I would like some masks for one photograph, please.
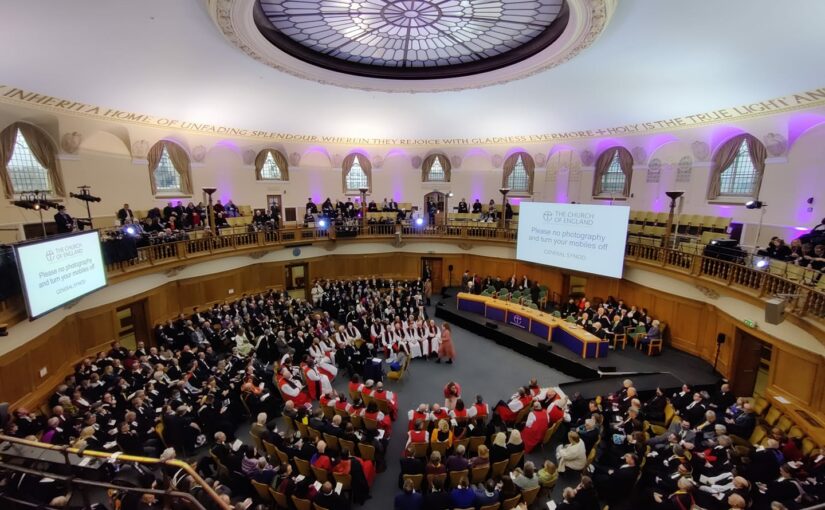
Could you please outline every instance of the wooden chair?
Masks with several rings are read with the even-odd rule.
[[[356,399],[361,398],[361,394],[359,391],[350,389],[348,391],[350,398],[350,402],[354,402]]]
[[[322,406],[321,408],[324,415],[325,419],[330,420],[332,419],[335,413],[335,411],[334,407],[328,406]]]
[[[465,438],[458,440],[454,440],[453,445],[454,449],[461,445],[465,448],[465,452],[468,451],[470,440],[470,438]],[[459,423],[461,423],[461,420],[459,420]]]
[[[376,431],[378,428],[378,421],[367,417],[363,417],[363,428],[370,431]]]
[[[413,442],[411,445],[415,452],[414,456],[417,458],[427,459],[429,454],[429,443],[423,443],[425,442],[417,443]]]
[[[432,490],[434,481],[436,480],[440,480],[442,484],[442,488],[446,486],[447,473],[443,473],[437,475],[433,474],[427,475],[428,486],[428,490]]]
[[[316,503],[313,503],[313,510],[327,510],[326,508],[322,507]]]
[[[511,454],[507,466],[507,472],[509,472],[516,468],[519,463],[520,463],[524,456],[524,452],[522,451]]]
[[[253,487],[257,493],[261,501],[267,503],[271,503],[273,500],[271,495],[269,491],[269,485],[259,482],[255,480],[250,480]]]
[[[278,460],[282,463],[288,464],[290,463],[290,459],[287,453],[283,451],[282,452],[279,448],[275,447],[275,453],[277,457]]]
[[[620,344],[623,351],[626,347],[627,341],[627,333],[617,333],[612,336],[612,344],[614,350],[618,350],[619,343]]]
[[[382,413],[386,415],[390,415],[390,408],[389,403],[387,400],[375,398],[374,400],[377,404],[379,409]]]
[[[763,439],[767,436],[767,431],[764,426],[757,425],[754,429],[748,441],[750,445],[760,444]]]
[[[375,459],[375,447],[369,444],[359,443],[357,446],[361,459],[365,460],[374,461]]]
[[[341,417],[343,422],[349,421],[350,418],[348,413],[345,410],[337,408],[333,408],[334,415],[342,416]]]
[[[535,486],[537,487],[521,491],[521,495],[524,501],[528,507],[534,502],[541,488],[540,486]]]
[[[309,437],[314,442],[316,442],[322,438],[321,432],[311,427],[308,427],[308,431]]]
[[[503,501],[501,506],[501,510],[511,510],[516,507],[519,503],[521,499],[521,493],[509,499]],[[297,509],[300,510],[302,509]]]
[[[442,461],[446,461],[446,458],[448,447],[447,443],[443,442],[436,442],[438,441],[430,443],[430,449],[431,453],[438,451],[441,455]]]
[[[501,505],[502,504],[497,502],[489,505],[483,506],[481,506],[479,510],[499,510]]]
[[[561,424],[561,420],[556,422],[548,428],[543,437],[541,445],[542,451],[544,451],[545,446],[550,444],[552,438],[555,434]]]
[[[310,466],[315,478],[318,482],[323,483],[329,481],[329,472],[325,469],[320,468],[315,466]]]
[[[352,482],[352,478],[351,474],[347,473],[333,473],[333,476],[336,482],[341,484],[343,493],[345,491],[351,494],[352,488],[351,489]]]
[[[300,421],[294,421],[295,426],[297,426],[298,430],[303,438],[307,438],[310,437],[308,425],[303,423]]]
[[[484,436],[478,437],[473,436],[469,438],[469,442],[466,449],[470,454],[477,454],[478,448],[480,445],[484,444],[486,439]]]
[[[356,446],[357,445],[353,442],[348,440],[338,438],[338,442],[342,452],[343,451],[345,450],[351,453],[351,454],[355,452]]]
[[[758,397],[754,399],[752,406],[754,413],[760,416],[764,414],[770,406],[770,402],[766,399],[762,397]]]
[[[386,377],[390,380],[397,381],[401,381],[404,376],[408,370],[411,357],[407,356],[404,361],[400,370],[398,371],[389,371]]]
[[[449,472],[450,483],[450,487],[457,487],[459,484],[462,478],[467,478],[469,481],[469,471],[465,469],[460,471],[453,471]]]
[[[353,426],[356,430],[359,430],[364,428],[363,419],[361,416],[356,415],[352,415],[350,418],[351,422]]]
[[[491,477],[497,480],[499,480],[506,470],[509,462],[508,460],[503,460],[492,464],[491,469]]]
[[[272,443],[268,442],[264,440],[263,442],[262,440],[263,448],[263,449],[270,458],[278,458],[277,455],[277,447]]]
[[[271,496],[275,503],[276,507],[282,510],[289,510],[289,503],[287,498],[285,494],[277,491],[271,487],[268,487],[268,490]]]
[[[312,510],[312,503],[310,500],[298,498],[297,496],[293,495],[291,499],[293,503],[296,510]]]
[[[777,407],[769,409],[764,418],[765,423],[769,426],[774,426],[782,415],[781,411]]]
[[[334,436],[328,433],[323,433],[324,440],[327,444],[327,448],[332,450],[336,452],[340,452],[339,440],[337,436]]]
[[[488,465],[480,466],[471,469],[471,483],[476,484],[485,482],[488,474],[490,470],[490,464],[486,464]]]
[[[411,475],[407,474],[402,477],[405,481],[409,479],[413,482],[413,486],[416,491],[421,492],[422,485],[424,476],[423,474]]]
[[[774,426],[785,432],[789,431],[793,425],[793,421],[789,418],[783,414],[778,420]]]
[[[312,471],[310,467],[310,463],[306,460],[296,457],[293,459],[297,469],[300,474],[306,477],[311,477]]]
[[[805,434],[803,430],[799,427],[795,425],[794,425],[788,430],[787,434],[789,438],[799,439],[801,440],[804,436]]]

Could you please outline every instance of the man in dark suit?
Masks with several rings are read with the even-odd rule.
[[[332,483],[328,481],[323,483],[320,491],[316,495],[313,501],[317,506],[329,510],[348,510],[350,506],[348,500],[339,494],[334,492]]]
[[[400,468],[401,468],[398,479],[398,485],[400,489],[403,485],[403,475],[411,475],[424,474],[425,470],[424,462],[420,459],[415,458],[415,450],[409,447],[405,452],[405,457],[400,460]]]
[[[133,222],[134,220],[134,216],[132,211],[128,203],[125,203],[122,208],[118,211],[117,216],[119,220],[121,225],[125,224],[127,219]]]
[[[594,477],[594,481],[597,487],[599,495],[611,505],[616,502],[626,498],[628,487],[632,487],[635,483],[639,472],[635,455],[628,453],[623,456],[624,464],[617,469],[610,469],[603,473],[597,473]]]
[[[422,508],[428,510],[448,510],[453,507],[449,492],[445,491],[441,480],[435,479],[433,482],[432,490],[424,496],[423,504]]]
[[[73,231],[74,227],[74,221],[72,217],[66,212],[65,206],[59,205],[57,209],[58,211],[54,216],[54,218],[57,228],[58,233],[68,233]]]

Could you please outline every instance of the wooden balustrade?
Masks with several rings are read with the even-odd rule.
[[[785,296],[789,303],[788,311],[802,317],[825,320],[825,291],[815,288],[816,282],[793,281],[746,264],[706,257],[699,252],[693,253],[647,244],[627,243],[625,253],[626,259],[634,262],[658,267],[708,280],[760,298],[777,295]],[[277,231],[236,233],[154,245],[138,249],[137,258],[129,261],[110,264],[106,267],[111,276],[146,268],[209,256],[218,253],[262,247],[276,247],[287,243],[325,241],[331,239],[329,229],[313,228],[296,228]],[[424,226],[385,224],[369,224],[349,228],[346,235],[338,234],[335,239],[364,238],[393,239],[399,231],[402,238],[419,239],[440,238],[454,240],[515,243],[518,230],[499,228],[485,224],[459,224]]]

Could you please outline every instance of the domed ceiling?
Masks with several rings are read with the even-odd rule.
[[[482,1],[460,0],[364,0],[351,2],[347,0],[257,0],[254,9],[255,24],[262,34],[276,47],[304,61],[336,71],[364,76],[395,79],[429,79],[462,76],[493,70],[522,60],[542,50],[557,40],[567,26],[568,10],[564,0],[488,0]]]
[[[401,0],[260,0],[163,0],[111,1],[2,0],[3,23],[0,35],[0,101],[14,88],[98,107],[102,115],[131,118],[143,114],[166,121],[228,127],[285,140],[312,140],[316,143],[362,144],[360,138],[388,144],[495,143],[501,136],[530,143],[574,137],[590,129],[599,136],[615,136],[617,125],[643,131],[648,123],[746,105],[755,112],[766,108],[762,102],[791,95],[787,105],[796,107],[793,94],[825,88],[825,39],[822,35],[825,0],[723,0],[557,0]],[[292,55],[263,36],[256,13],[269,12],[266,20],[282,39],[327,62],[319,65]],[[478,63],[490,66],[490,70],[459,76],[426,79],[375,77],[380,72],[453,72]],[[333,71],[330,64],[366,66],[371,74]],[[558,26],[562,33],[552,42],[541,37]],[[508,65],[502,59],[514,52],[523,52]],[[0,125],[15,120],[0,110]],[[661,126],[678,128],[679,123],[663,122]]]

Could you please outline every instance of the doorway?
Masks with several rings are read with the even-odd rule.
[[[309,283],[308,264],[304,263],[298,264],[290,264],[285,267],[285,287],[288,294],[294,298],[309,299]]]
[[[267,194],[267,214],[270,214],[273,206],[277,209],[278,216],[282,221],[284,217],[283,214],[284,213],[282,205],[282,198],[280,194],[272,195]]]
[[[442,258],[422,257],[421,264],[421,273],[422,281],[430,277],[432,284],[432,291],[434,295],[442,291],[442,288],[444,284],[443,277],[443,262]]]
[[[446,218],[445,203],[445,193],[434,191],[425,195],[422,210],[428,224],[431,225],[435,225],[443,222],[442,218]],[[429,204],[431,200],[434,204],[436,209],[435,214],[431,215],[430,213]]]
[[[752,395],[756,393],[763,394],[767,384],[772,354],[772,345],[764,342],[747,332],[736,328],[736,343],[734,357],[735,363],[732,373],[732,391],[737,395]]]
[[[145,299],[116,308],[116,313],[118,328],[118,339],[122,346],[130,350],[136,349],[137,343],[142,341],[147,347],[149,344],[148,326],[146,322],[145,303]]]

